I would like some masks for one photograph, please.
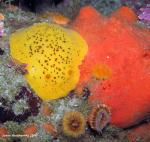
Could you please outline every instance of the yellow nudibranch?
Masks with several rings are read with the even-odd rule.
[[[27,81],[31,87],[37,94],[40,97],[44,100],[48,100],[60,98],[65,96],[73,89],[74,89],[79,79],[80,73],[78,68],[87,52],[88,48],[86,43],[78,33],[72,30],[64,28],[58,25],[54,24],[50,24],[43,22],[45,23],[37,23],[27,28],[20,30],[14,33],[10,37],[10,50],[12,58],[18,60],[19,62],[27,64],[27,68],[28,74],[24,75]]]

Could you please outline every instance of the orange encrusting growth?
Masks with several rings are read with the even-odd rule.
[[[0,127],[0,137],[5,137],[5,135],[8,135],[8,130],[4,127]]]
[[[23,133],[25,135],[29,135],[30,136],[36,133],[37,131],[37,126],[34,124],[30,124],[28,125],[24,128]]]
[[[53,126],[54,125],[49,122],[45,122],[43,125],[43,127],[46,132],[54,137],[56,137],[57,133],[57,131],[55,127]]]
[[[40,17],[48,19],[49,19],[53,20],[51,21],[60,25],[67,25],[70,21],[70,19],[61,14],[57,12],[45,12],[41,14]]]
[[[49,106],[48,104],[43,104],[42,109],[42,114],[45,116],[51,116],[49,115],[53,112],[52,111]]]
[[[90,82],[91,78],[94,76],[93,71],[96,65],[102,64],[107,66],[111,71],[111,76],[107,77],[107,79],[103,81],[102,80],[98,81],[91,89],[92,96],[89,98],[89,102],[92,103],[98,101],[105,104],[110,108],[112,116],[111,123],[124,128],[135,124],[144,119],[147,115],[150,109],[150,49],[147,47],[150,47],[150,31],[139,26],[135,24],[136,16],[132,10],[126,7],[122,7],[117,11],[112,14],[108,17],[103,17],[93,8],[89,6],[82,8],[77,17],[74,21],[72,25],[73,29],[77,30],[83,37],[87,42],[89,49],[84,61],[80,67],[80,78],[78,86],[83,86]]]
[[[107,79],[111,77],[112,73],[111,69],[106,65],[104,64],[100,64],[98,65],[94,65],[92,69],[94,69],[92,71],[93,77],[97,78],[98,79]]]
[[[4,20],[5,18],[3,14],[1,12],[0,14],[0,20]]]

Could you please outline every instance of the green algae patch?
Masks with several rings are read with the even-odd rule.
[[[55,99],[66,96],[68,92],[74,89],[79,79],[80,73],[78,68],[87,52],[88,48],[86,43],[79,34],[72,30],[64,28],[60,26],[55,24],[42,23],[38,23],[27,28],[19,30],[14,33],[10,35],[10,53],[12,58],[20,62],[20,63],[27,64],[26,68],[28,72],[25,76],[26,79],[30,85],[37,94],[40,97],[44,100],[48,100]]]

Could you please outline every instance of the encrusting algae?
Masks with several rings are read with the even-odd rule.
[[[24,64],[28,64],[26,68],[28,72],[25,76],[26,79],[30,85],[34,90],[37,94],[39,96],[44,100],[48,100],[55,99],[66,96],[68,92],[74,89],[79,79],[79,71],[78,66],[79,66],[87,51],[87,45],[85,41],[81,37],[81,36],[74,31],[69,29],[64,28],[58,25],[45,23],[37,23],[32,26],[25,29],[20,30],[14,33],[10,37],[10,50],[12,58],[13,58]]]

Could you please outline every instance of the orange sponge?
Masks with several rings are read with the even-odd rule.
[[[138,18],[138,17],[130,8],[126,6],[123,6],[121,7],[117,10],[112,13],[111,16],[112,16],[116,17],[125,21],[131,22],[135,22]]]
[[[96,73],[102,72],[107,65],[107,70],[104,75],[105,77],[107,72],[107,78],[102,78],[102,73],[98,80],[91,89],[92,95],[89,99],[89,102],[95,103],[98,101],[103,103],[107,105],[111,110],[112,116],[111,123],[124,128],[131,126],[146,118],[149,112],[150,108],[150,48],[150,31],[139,26],[135,24],[137,18],[134,12],[130,9],[126,7],[121,8],[112,14],[108,17],[102,17],[94,8],[90,7],[84,7],[79,14],[73,23],[72,27],[79,32],[88,43],[89,49],[85,59],[83,63],[80,67],[80,80],[77,86],[84,86],[90,83],[91,79],[96,76],[94,71],[93,73],[93,68],[95,68],[95,65],[105,65],[104,68],[100,67],[96,67]],[[90,13],[91,16],[87,16],[86,13]]]

